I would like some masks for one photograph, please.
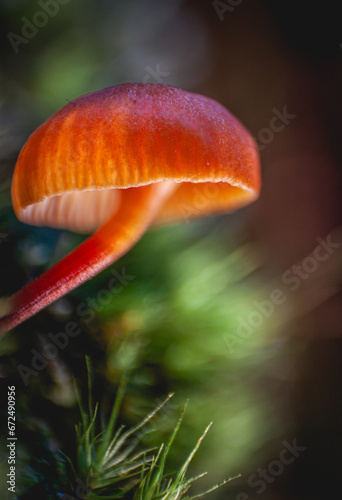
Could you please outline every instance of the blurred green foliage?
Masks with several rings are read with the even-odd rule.
[[[219,226],[207,236],[198,238],[195,223],[192,230],[184,226],[163,229],[149,234],[120,262],[135,278],[117,298],[99,312],[98,317],[105,321],[105,334],[110,343],[107,353],[108,377],[116,378],[121,370],[130,372],[136,387],[136,408],[141,408],[146,398],[156,397],[160,389],[175,392],[180,405],[184,399],[190,398],[187,421],[183,427],[183,439],[195,432],[199,433],[209,418],[215,422],[203,449],[203,456],[210,457],[210,469],[217,481],[224,476],[224,471],[236,473],[252,449],[257,450],[266,435],[281,432],[281,427],[259,384],[264,364],[276,356],[277,345],[270,349],[270,326],[257,328],[245,340],[237,337],[240,318],[246,318],[255,307],[254,301],[265,293],[260,282],[248,281],[248,277],[256,268],[258,260],[252,249],[247,246],[228,250],[218,234],[224,227]],[[182,450],[176,449],[175,458]]]
[[[227,229],[224,216],[215,223],[208,221],[157,229],[150,232],[120,261],[60,301],[16,329],[2,343],[2,359],[9,378],[14,377],[18,390],[18,405],[27,404],[27,420],[41,413],[36,406],[46,399],[43,419],[62,449],[72,456],[73,429],[76,403],[72,396],[72,377],[77,378],[84,385],[84,353],[91,354],[97,378],[95,397],[108,406],[122,377],[128,378],[128,386],[123,407],[123,420],[133,425],[163,400],[168,393],[176,392],[172,402],[159,414],[146,438],[149,446],[159,445],[160,437],[170,432],[185,401],[190,400],[187,415],[169,456],[170,470],[176,470],[195,436],[199,436],[210,420],[214,424],[192,464],[196,474],[208,470],[207,486],[252,467],[266,441],[279,439],[286,427],[261,381],[276,361],[282,347],[272,336],[277,334],[276,314],[272,319],[254,330],[247,338],[232,343],[241,321],[255,308],[254,301],[265,296],[264,286],[257,272],[259,260],[256,250],[250,245],[237,246],[227,245]],[[69,320],[75,321],[82,331],[45,369],[30,378],[25,388],[17,370],[18,363],[30,367],[30,350],[34,346],[40,353],[49,342],[48,332],[62,332]],[[49,265],[81,240],[81,236],[51,231],[55,237],[44,241],[51,259],[42,267]],[[129,277],[126,287],[108,299],[108,286],[113,270]],[[28,231],[23,238],[35,240],[35,232]],[[53,407],[60,407],[59,420],[55,420]],[[27,263],[21,251],[20,260]],[[230,228],[233,243],[234,231]]]

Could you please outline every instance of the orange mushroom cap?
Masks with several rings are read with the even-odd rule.
[[[95,233],[53,267],[8,299],[6,316],[0,318],[0,331],[5,332],[20,323],[113,263],[131,248],[151,224],[202,216],[237,208],[256,199],[260,189],[259,160],[255,143],[245,128],[222,106],[211,99],[166,85],[130,83],[104,89],[78,98],[70,102],[38,128],[29,138],[18,158],[13,178],[12,189],[13,207],[19,219],[27,223],[85,232],[97,229]]]
[[[258,154],[253,140],[245,128],[223,106],[211,99],[166,85],[130,83],[108,88],[80,97],[70,102],[38,128],[30,137],[20,153],[13,178],[12,189],[13,208],[19,219],[26,223],[68,229],[73,231],[90,232],[100,226],[124,202],[122,189],[169,181],[180,184],[155,216],[158,223],[185,218],[199,217],[236,208],[252,201],[257,197],[260,187]]]

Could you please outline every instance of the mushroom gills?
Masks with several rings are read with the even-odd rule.
[[[22,222],[38,226],[46,226],[58,229],[67,229],[73,232],[84,233],[90,233],[97,229],[118,211],[121,200],[121,190],[114,189],[96,189],[92,190],[67,192],[59,195],[48,197],[21,210],[19,217]]]

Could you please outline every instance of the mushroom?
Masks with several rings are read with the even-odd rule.
[[[152,224],[166,223],[228,211],[250,203],[258,197],[260,186],[258,153],[253,139],[241,123],[221,105],[212,99],[163,84],[126,83],[87,94],[71,101],[33,132],[20,152],[13,175],[12,190],[13,207],[18,219],[25,223],[85,233],[96,231],[78,247],[39,277],[25,286],[6,301],[7,314],[0,319],[0,331],[5,332],[11,329],[109,266],[129,250]]]

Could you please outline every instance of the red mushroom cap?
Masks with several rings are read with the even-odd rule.
[[[65,228],[75,231],[88,232],[98,227],[116,211],[120,202],[124,203],[124,192],[119,190],[167,181],[180,184],[157,214],[156,221],[162,222],[190,217],[197,217],[233,209],[253,201],[259,195],[260,183],[258,154],[252,137],[236,118],[215,100],[166,85],[129,83],[108,88],[74,99],[39,127],[30,137],[20,153],[13,178],[12,193],[14,210],[20,220],[31,224]]]

